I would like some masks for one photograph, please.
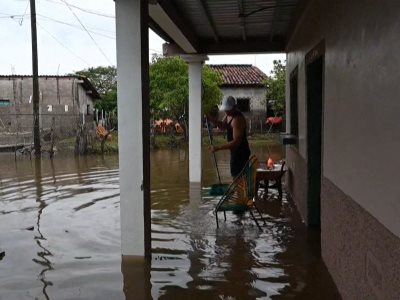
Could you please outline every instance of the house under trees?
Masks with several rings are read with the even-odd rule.
[[[261,130],[261,128],[265,126],[265,118],[267,113],[266,94],[266,88],[263,82],[268,76],[258,68],[249,64],[221,64],[219,65],[209,65],[213,70],[218,72],[222,75],[223,81],[220,87],[224,97],[230,95],[236,98],[238,108],[245,116],[250,130]]]

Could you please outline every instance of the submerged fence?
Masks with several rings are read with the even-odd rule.
[[[91,128],[95,129],[94,119],[92,115],[88,115],[72,113],[69,114],[53,112],[51,113],[40,114],[39,118],[40,126],[41,143],[45,146],[48,143],[77,136],[78,131],[86,124],[90,124]],[[33,144],[33,113],[0,113],[0,150],[5,151],[23,147],[28,147]]]

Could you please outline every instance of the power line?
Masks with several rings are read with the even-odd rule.
[[[84,31],[80,26],[62,21],[45,16],[46,15],[37,14],[43,22],[44,21],[48,21],[58,23],[72,27],[82,31]],[[104,37],[115,40],[116,38],[112,36],[105,35],[101,33],[96,32],[92,30],[89,30],[91,33]],[[154,49],[155,48],[149,48],[150,51],[160,54],[163,54],[162,51]],[[11,16],[3,17],[0,16],[0,18],[12,18],[18,16],[16,15],[9,15]],[[96,30],[101,30],[101,29],[94,29]],[[95,28],[91,27],[86,27],[89,28]]]
[[[101,48],[97,43],[90,33],[86,28],[79,18],[72,9],[69,5],[65,0],[60,0],[67,6],[71,12],[75,17],[87,33],[92,40],[93,42],[97,47],[102,54],[110,64],[111,65],[112,63]]]
[[[29,4],[31,3],[28,2],[25,10],[23,16],[25,16],[29,7]],[[24,18],[25,17],[22,17],[20,23],[19,22],[20,26],[22,26]]]
[[[91,10],[86,9],[78,6],[73,5],[69,3],[68,4],[69,6],[81,11],[82,11],[89,14],[98,15],[98,16],[110,18],[115,19],[115,17],[114,15],[104,14],[104,13]],[[63,4],[57,1],[51,0],[45,0],[48,2],[56,4],[63,5]],[[66,2],[62,0],[59,1],[61,1],[65,4]]]
[[[69,26],[82,31],[87,31],[81,28],[83,27],[73,24],[55,19],[42,15],[38,15],[41,17],[42,21],[49,21],[65,25]],[[115,40],[116,39],[115,36],[111,36],[101,33],[95,31],[102,31],[102,29],[95,28],[91,27],[87,27],[87,28],[91,28],[91,30],[86,30],[94,34],[111,39]],[[103,31],[113,33],[110,31]]]
[[[9,13],[10,12],[4,13],[6,12],[0,12],[0,15],[7,16],[5,17],[10,16],[16,15],[19,16],[23,16],[30,15],[30,13],[26,13],[26,12],[23,14]]]
[[[107,56],[94,39],[91,33],[108,38],[115,40],[115,36],[111,36],[97,32],[95,31],[102,31],[111,33],[115,35],[115,32],[98,28],[90,27],[86,27],[72,9],[71,7],[78,9],[85,12],[101,16],[105,16],[115,18],[114,16],[106,15],[78,7],[74,5],[70,4],[64,0],[59,0],[63,2],[63,3],[58,2],[53,0],[46,0],[46,1],[61,5],[66,5],[80,24],[80,26],[52,18],[41,14],[36,14],[44,21],[48,21],[70,26],[79,30],[85,31],[89,36],[102,54],[111,65],[111,62]],[[41,28],[63,47],[76,57],[86,64],[90,66],[90,64],[71,50],[52,34],[42,26],[43,25],[38,24]],[[17,22],[21,25],[24,17],[27,16],[31,16],[28,14],[26,14],[26,9],[24,14],[18,14],[13,15],[2,13],[0,13],[0,18],[10,18]],[[149,48],[149,51],[154,52],[152,53],[162,54],[162,52],[153,48]],[[20,23],[15,19],[21,19]],[[149,55],[153,55],[150,52]]]
[[[81,57],[79,56],[70,49],[59,40],[45,28],[39,23],[37,23],[38,26],[48,34],[57,42],[63,47],[67,50],[74,56],[86,64],[90,67],[91,65],[85,60]]]
[[[45,15],[39,14],[38,15],[49,20],[51,20],[60,23],[68,25],[75,27],[79,27],[79,28],[81,27],[64,21],[52,18]],[[103,31],[109,33],[111,33],[115,35],[115,31],[108,30],[95,27],[86,26],[86,28],[87,28],[98,31]]]
[[[115,32],[113,31],[92,27],[87,26],[89,32],[104,37],[115,40]],[[81,26],[73,24],[63,21],[52,18],[45,15],[39,14],[36,15],[43,21],[49,21],[69,26],[77,29],[83,31],[85,31]],[[10,15],[2,14],[0,13],[1,14],[0,19],[11,19],[19,23],[18,19],[22,19],[24,16],[28,16],[29,18],[29,14],[21,15]],[[101,33],[98,31],[102,31],[104,32],[113,34],[113,36],[107,35],[108,34]]]
[[[14,15],[0,14],[4,16],[0,16],[1,19],[7,19],[11,18],[11,19],[15,18],[19,19],[20,18],[24,18],[22,17],[27,16],[27,14],[23,15]]]
[[[69,26],[79,30],[84,31],[80,26],[62,21],[45,16],[46,15],[37,14],[41,20],[42,21],[48,21],[57,23]],[[109,36],[98,32],[92,31],[94,30],[89,30],[89,32],[107,38],[115,40],[117,39],[113,36]],[[157,50],[153,48],[149,48],[150,51],[160,54],[163,54],[161,50]],[[0,19],[3,18],[13,18],[17,17],[17,19],[19,15],[8,15],[10,16],[1,17],[0,15]],[[86,27],[89,28],[94,28],[92,27]],[[97,30],[102,30],[100,29],[94,29]]]

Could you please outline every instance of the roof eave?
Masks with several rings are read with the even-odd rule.
[[[265,85],[261,84],[222,84],[221,83],[220,88],[234,88],[238,87],[243,88],[265,88]]]
[[[82,86],[84,87],[86,91],[90,91],[90,94],[88,95],[92,96],[93,99],[101,99],[101,97],[97,90],[95,88],[92,84],[87,77],[81,76],[77,76],[77,78],[83,80]]]
[[[282,36],[276,36],[272,41],[267,37],[263,38],[247,39],[245,43],[244,41],[239,39],[220,40],[217,42],[213,40],[201,40],[201,52],[209,54],[234,54],[257,53],[280,53],[285,51],[286,44],[285,43],[285,38]]]
[[[149,15],[152,28],[170,41],[174,41],[185,53],[197,53],[199,48],[199,41],[190,28],[188,28],[188,23],[177,10],[171,2],[170,0],[163,0],[156,4],[152,3],[149,4]]]

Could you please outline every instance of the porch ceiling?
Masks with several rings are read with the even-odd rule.
[[[284,52],[287,40],[307,0],[156,0],[149,0],[150,27],[170,43],[178,45],[186,53],[224,54],[233,53],[270,52]]]

